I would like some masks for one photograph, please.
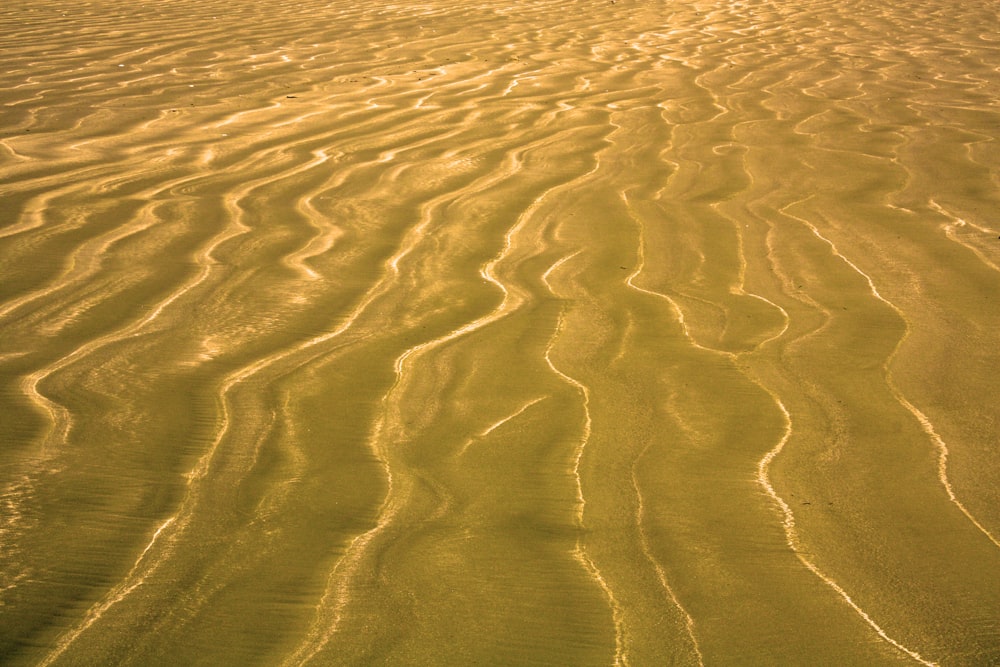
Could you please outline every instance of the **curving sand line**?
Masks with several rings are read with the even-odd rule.
[[[572,473],[576,483],[577,497],[577,507],[576,518],[579,531],[584,531],[586,505],[580,473],[580,463],[591,435],[592,423],[590,408],[590,392],[586,386],[563,372],[555,365],[551,358],[552,350],[564,325],[562,313],[556,329],[544,353],[544,359],[552,372],[576,390],[580,394],[584,419],[583,431],[574,455]],[[628,648],[625,641],[625,630],[621,606],[617,601],[612,590],[596,565],[590,557],[582,537],[578,536],[574,556],[604,593],[611,611],[615,629],[615,665],[628,665]],[[542,276],[542,282],[555,296],[556,294],[549,281],[550,275],[582,252],[577,251],[560,259],[549,267]]]
[[[896,400],[913,415],[938,451],[938,477],[950,500],[986,538],[996,546],[1000,548],[1000,542],[968,510],[955,495],[947,473],[947,462],[949,451],[947,445],[937,433],[929,419],[902,394],[892,379],[891,368],[892,362],[909,334],[912,326],[902,310],[886,299],[880,294],[870,276],[862,271],[858,266],[842,255],[832,241],[823,236],[814,225],[805,220],[799,219],[817,237],[829,245],[831,252],[866,280],[874,297],[891,308],[906,325],[906,331],[882,366],[887,384]],[[785,215],[791,215],[784,211]]]
[[[782,403],[775,397],[777,404],[786,418],[786,432],[775,446],[758,463],[758,481],[767,494],[777,505],[783,517],[783,524],[789,545],[800,562],[840,596],[872,629],[881,639],[921,664],[931,667],[939,664],[929,661],[913,650],[903,645],[888,635],[868,613],[856,603],[842,587],[823,573],[800,549],[794,516],[788,504],[775,490],[770,481],[769,470],[772,462],[781,452],[792,433],[792,424],[790,416]]]
[[[837,593],[875,632],[881,639],[922,664],[935,665],[891,637],[873,620],[871,616],[852,599],[843,588],[819,569],[801,550],[793,513],[787,502],[776,491],[770,481],[769,469],[773,460],[781,453],[792,433],[791,417],[780,398],[758,380],[749,378],[769,394],[785,418],[785,433],[774,447],[767,452],[757,465],[757,481],[781,511],[786,538],[789,547],[801,563],[811,572]],[[683,312],[670,296],[635,285],[634,280],[642,274],[645,264],[643,250],[644,244],[640,232],[636,265],[626,280],[626,284],[637,291],[666,301],[675,313],[678,321],[692,345],[701,350],[721,355],[735,363],[740,355],[706,347],[695,341],[686,325]],[[755,350],[782,337],[788,329],[788,313],[772,301],[759,297],[782,312],[786,323],[781,332],[758,345]],[[689,631],[700,661],[704,661],[693,633],[694,620],[685,612],[689,625]],[[683,610],[669,586],[664,582],[664,586],[677,606]],[[736,289],[742,292],[742,269],[740,275],[740,284]],[[822,238],[816,229],[810,225],[813,232]],[[622,198],[627,202],[627,197],[623,193]],[[746,265],[741,261],[741,269]],[[662,573],[662,569],[658,567],[658,572]]]

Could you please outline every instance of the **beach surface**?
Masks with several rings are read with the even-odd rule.
[[[0,663],[7,665],[1000,665],[1000,19],[995,1],[566,0],[449,2],[9,0],[0,9]]]

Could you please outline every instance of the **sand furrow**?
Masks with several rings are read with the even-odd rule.
[[[867,612],[856,603],[844,589],[820,570],[801,550],[795,526],[794,515],[786,501],[775,491],[770,480],[769,470],[775,457],[780,454],[792,432],[792,423],[789,415],[783,404],[775,397],[776,402],[785,416],[787,428],[786,432],[772,450],[768,451],[758,464],[758,481],[779,508],[783,516],[783,522],[789,546],[804,565],[828,586],[838,593],[844,600],[875,632],[883,640],[920,663],[928,666],[939,664],[927,660],[918,653],[889,636]]]
[[[544,358],[550,370],[579,393],[583,415],[582,433],[572,458],[572,474],[576,484],[576,514],[577,526],[580,532],[585,531],[586,503],[580,471],[580,464],[592,431],[592,420],[590,410],[590,392],[584,384],[562,372],[552,360],[551,354],[564,325],[561,315],[553,336],[545,351]],[[601,589],[607,599],[613,619],[615,632],[615,644],[614,665],[628,664],[628,648],[625,643],[625,630],[622,615],[622,610],[613,592],[597,566],[589,555],[586,544],[581,538],[577,538],[574,556]],[[556,292],[549,281],[551,275],[576,256],[579,252],[563,257],[549,267],[542,276],[542,283],[556,296]]]
[[[950,500],[972,523],[981,533],[995,545],[1000,547],[1000,543],[969,511],[956,496],[948,478],[947,465],[949,451],[946,444],[937,433],[927,417],[904,396],[892,380],[891,369],[893,359],[909,334],[912,326],[900,309],[881,295],[871,278],[849,259],[843,256],[832,242],[820,233],[816,227],[807,221],[799,220],[809,228],[812,233],[828,245],[832,253],[862,277],[867,283],[872,295],[878,300],[891,308],[904,323],[906,328],[901,338],[883,364],[883,371],[886,382],[895,399],[908,411],[913,415],[938,451],[938,477]]]
[[[416,478],[438,486],[432,477],[409,468],[392,447],[414,440],[422,422],[445,408],[437,401],[428,402],[419,419],[406,419],[407,403],[404,397],[423,381],[445,371],[436,369],[435,358],[488,328],[492,328],[521,309],[531,293],[505,275],[513,254],[522,255],[527,248],[532,256],[544,252],[546,240],[539,239],[537,212],[556,193],[572,189],[579,177],[564,183],[555,182],[528,199],[510,227],[501,230],[499,251],[487,261],[476,266],[476,277],[500,290],[500,302],[479,316],[447,330],[436,337],[406,349],[394,360],[394,384],[381,400],[380,417],[371,440],[372,446],[386,465],[396,483],[389,491],[376,526],[352,543],[330,573],[325,593],[316,608],[316,615],[310,631],[289,661],[309,660],[331,645],[330,651],[345,642],[340,626],[351,605],[358,606],[363,602],[350,592],[364,562],[385,558],[388,570],[392,561],[382,554],[390,541],[399,543],[408,532],[399,515],[416,511],[419,506]],[[446,221],[462,219],[450,211],[460,211],[469,203],[474,211],[483,205],[476,201],[494,190],[505,189],[522,178],[531,185],[535,177],[535,153],[542,155],[552,146],[560,143],[547,137],[542,141],[528,143],[510,154],[500,163],[502,167],[479,181],[439,199],[433,199],[423,206],[417,230],[435,227],[447,232]],[[413,236],[389,262],[400,282],[420,287],[425,283],[410,277],[429,270],[424,260],[412,261],[411,254],[428,241],[422,233]],[[542,400],[541,396],[525,403],[520,409],[481,432],[482,438]],[[429,523],[448,514],[447,508],[439,506],[421,520]],[[464,452],[473,440],[466,440],[459,452]]]

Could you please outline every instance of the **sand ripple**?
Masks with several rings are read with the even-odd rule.
[[[0,416],[0,660],[6,664],[904,664],[979,665],[1000,663],[1000,423],[995,406],[1000,349],[1000,220],[997,8],[989,3],[723,0],[698,3],[572,0],[529,3],[157,2],[15,2],[0,7]]]

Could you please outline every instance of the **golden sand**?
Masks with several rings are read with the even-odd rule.
[[[10,0],[0,12],[0,663],[14,665],[1000,665],[1000,149],[1000,19],[994,1],[545,0],[519,3],[162,0],[158,2]]]

